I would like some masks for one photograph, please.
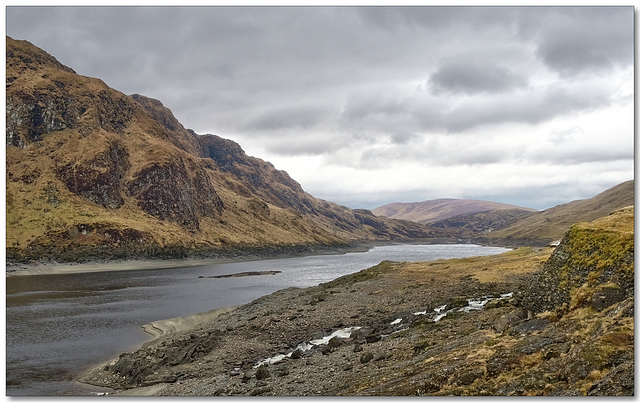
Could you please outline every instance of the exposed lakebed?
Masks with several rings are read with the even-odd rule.
[[[80,372],[100,362],[136,348],[150,338],[140,327],[149,322],[247,303],[257,298],[291,286],[310,287],[367,268],[383,260],[406,261],[421,261],[495,254],[507,250],[502,248],[467,245],[393,245],[373,248],[367,252],[338,255],[326,255],[183,267],[157,269],[134,271],[28,276],[7,278],[7,395],[87,395],[101,391],[73,381]],[[282,271],[276,275],[232,276],[239,273],[277,271]],[[222,280],[204,280],[197,277],[232,275]]]

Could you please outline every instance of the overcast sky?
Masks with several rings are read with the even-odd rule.
[[[286,171],[312,195],[354,208],[371,208],[395,201],[409,202],[440,198],[486,199],[540,209],[592,196],[634,176],[634,9],[627,7],[398,7],[7,7],[6,12],[7,36],[34,43],[80,74],[99,78],[127,95],[137,93],[161,100],[186,128],[217,135],[237,141],[247,153],[265,160]]]

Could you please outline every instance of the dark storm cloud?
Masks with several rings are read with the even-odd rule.
[[[489,63],[483,64],[472,60],[468,61],[462,61],[441,66],[436,72],[432,74],[429,80],[429,84],[431,91],[435,94],[446,92],[457,94],[494,93],[499,93],[526,86],[526,80],[507,68],[499,65],[494,65]]]

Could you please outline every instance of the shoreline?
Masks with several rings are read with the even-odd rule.
[[[72,274],[96,272],[109,272],[190,267],[241,262],[247,262],[274,259],[302,257],[316,255],[338,255],[350,253],[365,252],[379,244],[367,244],[363,243],[330,248],[278,254],[268,253],[254,253],[246,255],[238,255],[231,257],[218,257],[206,258],[191,257],[180,259],[137,259],[133,258],[129,260],[108,260],[74,263],[40,262],[31,264],[23,263],[7,262],[5,277],[40,275]]]
[[[567,335],[565,326],[577,322],[572,315],[557,328],[552,321],[521,314],[518,296],[532,286],[532,278],[553,252],[551,248],[539,249],[529,248],[520,252],[504,253],[483,258],[407,263],[389,261],[311,288],[286,288],[224,312],[216,310],[200,315],[186,316],[184,331],[180,331],[180,317],[153,324],[150,328],[156,337],[141,348],[122,355],[109,366],[98,366],[79,379],[82,383],[111,388],[110,396],[188,397],[239,396],[308,396],[511,395],[501,388],[504,381],[522,377],[530,370],[545,371],[554,358],[531,360],[535,353],[543,355],[560,347],[575,347],[573,332]],[[550,395],[567,395],[580,387],[582,383],[556,383],[563,388],[549,390]],[[444,305],[451,305],[452,312],[443,318],[438,316]],[[354,329],[349,335],[336,335],[340,330]],[[325,343],[312,343],[321,339],[331,338]],[[316,345],[309,348],[300,348],[304,343]],[[477,300],[487,301],[474,309]],[[579,335],[580,326],[570,327]],[[533,368],[527,366],[529,361],[536,363]],[[505,348],[513,351],[503,356]]]
[[[435,238],[408,241],[380,240],[373,240],[335,245],[323,245],[279,246],[271,247],[228,250],[212,256],[197,253],[183,258],[137,258],[133,256],[128,259],[108,259],[77,262],[35,261],[30,263],[6,260],[5,277],[39,275],[72,274],[96,272],[110,272],[155,269],[176,268],[255,261],[272,259],[291,258],[318,255],[338,255],[352,253],[365,252],[375,247],[402,244],[424,245],[429,244],[475,244],[479,246],[512,248],[525,247],[538,247],[543,246],[541,242],[520,241],[516,242],[503,241],[499,242],[482,239],[464,239]]]
[[[141,326],[144,332],[154,337],[145,343],[154,341],[163,336],[171,336],[183,332],[191,331],[199,326],[215,320],[221,315],[235,310],[242,305],[228,306],[203,312],[150,322]]]
[[[194,331],[199,327],[218,319],[221,315],[232,312],[243,305],[223,307],[203,312],[150,322],[142,325],[141,327],[144,332],[152,337],[151,338],[136,346],[134,350],[142,349],[164,337],[168,339],[182,333],[190,333]],[[144,387],[138,387],[130,389],[116,390],[111,387],[105,387],[111,390],[102,395],[115,394],[119,396],[152,396],[166,387],[166,384],[162,383]],[[86,369],[74,379],[85,386],[89,386],[100,387],[78,380],[93,371],[98,370],[102,367],[108,366],[113,364],[118,360],[119,356],[115,356],[92,365]]]

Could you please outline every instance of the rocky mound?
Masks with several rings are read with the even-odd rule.
[[[573,395],[634,395],[634,318],[633,273],[633,207],[592,223],[575,226],[558,248],[521,249],[496,256],[417,263],[384,262],[372,268],[309,289],[285,289],[202,323],[193,330],[160,338],[87,374],[82,381],[116,388],[121,395],[146,394],[183,396],[240,395],[512,395],[568,396]]]

